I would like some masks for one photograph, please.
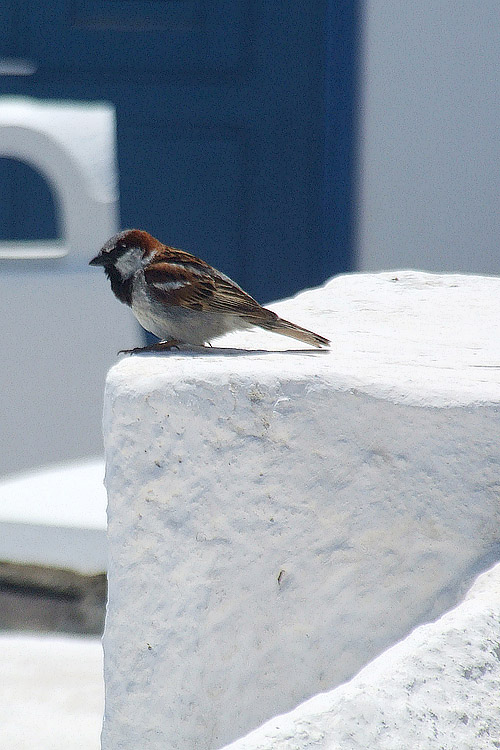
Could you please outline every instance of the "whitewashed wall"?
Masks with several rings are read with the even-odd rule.
[[[419,627],[405,639],[382,654],[351,680],[330,692],[315,696],[284,716],[275,717],[246,737],[228,746],[224,750],[358,750],[368,748],[391,750],[402,748],[461,750],[488,750],[500,744],[500,694],[498,688],[500,680],[500,563],[490,570],[481,575],[460,605],[436,621]]]
[[[416,626],[452,607],[469,583],[498,553],[500,511],[498,505],[500,368],[500,279],[397,272],[375,276],[345,276],[275,307],[282,314],[333,338],[331,352],[292,351],[288,339],[253,332],[226,337],[226,345],[263,347],[260,351],[214,350],[141,356],[122,360],[108,375],[104,416],[109,504],[109,606],[105,637],[106,711],[103,750],[218,748],[318,692],[335,687]]]

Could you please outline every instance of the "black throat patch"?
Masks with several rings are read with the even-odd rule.
[[[111,283],[111,288],[115,295],[121,302],[131,306],[132,302],[132,289],[133,277],[124,280],[117,270],[114,266],[105,266],[105,272]]]

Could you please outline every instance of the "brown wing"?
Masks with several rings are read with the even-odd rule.
[[[145,268],[145,278],[152,292],[163,304],[183,307],[188,309],[233,314],[256,321],[267,320],[276,317],[274,313],[260,306],[256,301],[229,278],[212,268],[204,262],[182,251],[175,251],[175,255],[169,253],[169,262],[158,261]]]
[[[164,245],[162,247],[161,245],[162,251],[157,261],[152,264],[152,266],[167,264],[178,264],[202,271],[207,271],[214,270],[208,263],[190,253],[174,247]]]

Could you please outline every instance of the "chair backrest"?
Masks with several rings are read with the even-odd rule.
[[[118,201],[114,109],[106,103],[41,102],[0,97],[0,156],[24,162],[39,172],[47,181],[55,197],[61,236],[55,241],[0,241],[0,358],[0,393],[1,429],[0,474],[41,465],[101,453],[100,419],[104,377],[118,350],[140,342],[140,331],[130,313],[116,302],[103,275],[88,267],[88,261],[118,228]]]

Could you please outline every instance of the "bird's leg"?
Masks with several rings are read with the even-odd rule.
[[[132,349],[126,350],[120,350],[117,354],[135,354],[137,353],[148,352],[169,350],[174,347],[178,347],[181,342],[175,339],[171,339],[166,341],[162,341],[143,347],[137,347]]]

